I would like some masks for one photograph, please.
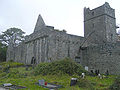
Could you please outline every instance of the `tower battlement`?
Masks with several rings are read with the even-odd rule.
[[[87,21],[95,18],[103,15],[108,15],[110,17],[115,18],[115,10],[114,9],[110,7],[110,6],[107,2],[101,6],[94,9],[90,10],[90,8],[86,8],[85,6],[84,11],[84,22],[86,22]]]

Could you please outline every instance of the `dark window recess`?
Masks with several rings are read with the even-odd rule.
[[[31,63],[31,64],[35,64],[36,63],[36,59],[33,57],[32,56]]]
[[[111,34],[111,42],[113,39],[113,34]]]
[[[75,57],[75,61],[78,63],[80,63],[80,59],[82,58],[79,57]]]
[[[68,43],[68,57],[70,57],[70,47]]]
[[[92,15],[94,15],[94,12],[92,12]]]

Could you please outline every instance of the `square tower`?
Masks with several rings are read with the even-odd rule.
[[[87,40],[88,45],[89,44],[93,43],[94,44],[99,44],[108,42],[115,43],[117,39],[116,32],[116,23],[115,14],[115,10],[111,8],[107,2],[105,4],[97,8],[91,10],[88,8],[84,8],[84,35]]]

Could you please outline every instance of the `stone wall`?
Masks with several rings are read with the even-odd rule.
[[[92,70],[100,70],[100,73],[104,73],[108,70],[110,74],[120,74],[120,68],[119,70],[120,64],[120,42],[119,42],[115,44],[107,43],[100,45],[94,46],[90,46],[86,48],[83,50],[82,51],[83,55],[83,59],[84,61],[82,63],[83,66],[87,66],[89,67],[89,71]]]
[[[25,41],[20,44],[19,46],[13,48],[15,49],[11,52],[15,53],[11,55],[15,55],[13,56],[9,55],[12,57],[11,59],[15,61],[20,62],[27,64],[31,64],[31,61],[33,57],[37,60],[36,61],[37,64],[41,62],[50,62],[56,60],[62,59],[66,57],[69,57],[75,60],[75,58],[78,54],[79,53],[79,49],[80,45],[83,41],[84,40],[83,37],[67,34],[65,31],[60,31],[56,30],[53,28],[44,27],[42,30],[38,31],[35,32],[28,36],[26,36]]]
[[[99,7],[92,10],[88,9],[90,8],[85,8],[84,11],[84,21],[85,37],[82,37],[68,34],[63,30],[64,31],[60,31],[53,28],[55,27],[45,25],[45,24],[40,14],[39,16],[33,33],[25,37],[25,41],[20,44],[19,46],[15,47],[11,44],[8,46],[7,55],[7,61],[9,60],[13,60],[19,62],[21,62],[27,64],[32,64],[32,59],[34,58],[35,59],[37,64],[43,62],[50,62],[68,57],[69,57],[84,66],[88,66],[90,72],[90,70],[98,70],[101,72],[99,73],[104,73],[108,70],[110,74],[120,74],[120,68],[119,70],[120,64],[120,42],[115,42],[117,41],[116,36],[116,30],[115,32],[116,27],[115,14],[115,10],[110,7],[108,3],[105,3],[105,4]]]
[[[50,53],[49,58],[53,57],[53,60],[65,58],[63,57],[69,57],[75,60],[75,58],[77,55],[78,54],[80,45],[83,40],[83,38],[78,36],[71,35],[61,32],[56,32],[52,33],[50,37],[52,37],[50,39],[49,52]],[[53,52],[52,55],[50,52]]]
[[[15,47],[14,48],[14,61],[18,62],[25,63],[25,60],[26,53],[25,49],[26,51],[25,44],[23,41],[19,46]]]
[[[14,48],[12,43],[10,43],[7,49],[7,56],[6,54],[7,58],[6,56],[6,61],[13,60],[14,60]]]
[[[85,32],[84,34],[85,38],[88,38],[89,35],[88,45],[89,43],[89,45],[94,43],[96,44],[99,44],[107,42],[115,43],[117,39],[116,32],[116,23],[115,14],[115,10],[110,7],[108,3],[105,3],[105,4],[101,6],[91,10],[88,8],[84,8],[84,32]]]

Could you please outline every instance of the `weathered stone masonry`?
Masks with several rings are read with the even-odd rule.
[[[32,57],[35,57],[36,61],[36,63],[45,62],[50,62],[56,60],[63,59],[61,58],[69,57],[73,59],[75,59],[75,57],[79,52],[79,48],[80,44],[83,40],[83,37],[72,35],[67,34],[64,30],[62,31],[55,30],[54,28],[50,26],[46,26],[43,21],[42,17],[39,15],[37,23],[34,31],[31,35],[27,36],[26,35],[25,41],[18,46],[19,47],[14,47],[14,58],[11,58],[12,59],[16,61],[22,62],[27,64],[31,64]],[[10,60],[10,56],[9,58],[8,56],[7,60]],[[39,30],[39,26],[41,27]],[[8,49],[8,53],[10,53],[9,51]]]
[[[119,66],[120,68],[120,43],[110,44],[112,43],[109,43],[105,44],[107,43],[104,44],[95,46],[91,45],[93,46],[89,46],[82,51],[83,53],[83,59],[86,61],[83,61],[83,65],[84,64],[83,66],[87,66],[89,67],[89,69],[94,71],[95,69],[99,69],[101,73],[105,73],[108,69],[109,73],[114,74],[112,73],[116,74],[120,74],[119,70],[120,70]]]
[[[26,36],[25,41],[20,44],[19,46],[15,47],[14,48],[12,43],[11,43],[8,48],[7,55],[7,61],[9,60],[13,60],[19,62],[21,62],[27,64],[31,64],[31,61],[34,56],[35,59],[37,64],[41,62],[49,62],[67,57],[69,57],[84,66],[87,66],[89,71],[94,70],[98,70],[101,72],[99,73],[104,73],[108,70],[110,74],[120,74],[120,42],[117,41],[116,29],[116,25],[115,10],[111,8],[109,4],[105,2],[105,4],[101,6],[91,10],[88,8],[84,8],[84,33],[85,33],[84,37],[83,37],[67,34],[65,30],[61,31],[54,29],[54,27],[45,25],[44,21],[41,16],[40,14],[39,16],[33,33],[28,36]]]

